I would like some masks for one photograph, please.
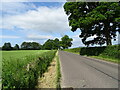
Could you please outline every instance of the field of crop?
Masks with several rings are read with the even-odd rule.
[[[81,53],[80,52],[80,49],[82,48],[73,48],[71,49],[64,49],[64,51],[71,52],[77,54]]]
[[[23,50],[19,51],[2,51],[2,60],[3,58],[2,63],[2,88],[35,88],[36,84],[37,84],[37,80],[39,76],[43,76],[42,75],[47,69],[47,68],[54,57],[56,52],[54,49],[54,51],[44,50]]]
[[[14,51],[2,51],[2,58],[4,59],[8,59],[13,58],[16,59],[14,58],[18,59],[16,58],[21,58],[28,55],[39,53],[47,52],[49,50],[16,50]]]

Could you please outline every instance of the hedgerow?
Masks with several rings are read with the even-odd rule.
[[[114,46],[109,46],[105,48],[105,50],[98,56],[105,56],[111,58],[115,59],[113,58],[118,59],[120,59],[120,45],[112,45]]]
[[[104,47],[106,46],[102,47],[87,47],[81,48],[80,53],[80,55],[95,56],[99,56],[111,58],[115,59],[119,59],[120,57],[120,45],[112,45],[114,46],[110,46]]]
[[[111,45],[113,46],[109,46],[97,47],[85,47],[79,48],[65,49],[64,51],[72,52],[75,53],[73,52],[78,53],[81,55],[94,56],[98,57],[102,57],[103,59],[107,58],[105,59],[112,59],[108,61],[120,62],[119,59],[120,61],[120,45]]]
[[[93,56],[97,56],[100,55],[103,51],[104,53],[104,51],[106,47],[83,47],[82,49],[81,47],[80,54],[81,55]]]

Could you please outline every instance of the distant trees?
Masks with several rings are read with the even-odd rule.
[[[9,43],[4,43],[3,47],[2,45],[2,50],[43,50],[41,49],[46,50],[52,50],[65,49],[69,47],[71,47],[73,39],[71,37],[70,39],[68,35],[66,35],[62,37],[61,40],[61,41],[57,38],[56,37],[53,41],[53,39],[49,39],[42,45],[36,42],[23,42],[20,46],[20,48],[18,44],[15,44],[14,48],[13,46],[12,48],[11,43],[7,42]]]
[[[17,44],[12,48],[15,50],[19,50],[20,49],[18,44]]]
[[[43,44],[43,48],[48,50],[52,50],[55,49],[57,49],[55,50],[60,49],[60,42],[58,38],[53,39],[55,40],[49,39]]]
[[[12,47],[10,42],[6,43],[4,43],[4,45],[0,48],[3,50],[19,50],[20,49],[18,43],[17,45],[16,43],[14,47]]]
[[[12,50],[13,49],[11,45],[11,43],[7,42],[9,43],[4,43],[3,47],[2,45],[2,50]]]
[[[61,38],[61,45],[62,49],[68,49],[66,48],[71,47],[73,39],[72,38],[68,38],[70,37],[66,35],[65,36]]]
[[[21,45],[21,49],[24,50],[40,50],[41,49],[41,45],[39,43],[35,42],[23,42]]]
[[[54,49],[60,49],[60,42],[58,38],[55,38],[54,40],[55,46],[54,44]]]
[[[71,47],[73,39],[71,37],[70,39],[68,35],[66,35],[62,37],[60,42],[58,38],[53,39],[55,40],[49,39],[43,44],[43,48],[48,50],[52,50],[57,49],[55,50],[60,49],[65,49],[69,47]]]
[[[43,45],[43,49],[52,50],[53,50],[55,45],[54,40],[48,39]]]
[[[0,47],[0,50],[2,50],[2,47]]]

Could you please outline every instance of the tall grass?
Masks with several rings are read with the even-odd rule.
[[[57,60],[57,83],[56,88],[61,88],[60,81],[61,77],[60,64],[59,58],[57,54],[56,58]]]
[[[3,60],[2,65],[3,63],[2,76],[2,88],[35,88],[36,84],[37,84],[37,80],[39,75],[41,76],[47,69],[47,68],[54,57],[56,52],[57,51],[49,51],[45,52],[32,54],[25,56],[22,58],[12,58],[12,57],[8,59],[8,58]]]

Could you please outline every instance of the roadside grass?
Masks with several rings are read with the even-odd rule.
[[[56,56],[57,62],[57,83],[56,88],[61,88],[61,83],[60,85],[61,81],[60,83],[61,79],[61,72],[60,68],[61,70],[60,65],[59,56],[58,55]]]
[[[43,76],[38,78],[38,86],[37,84],[36,88],[60,88],[60,76],[61,78],[60,69],[60,65],[59,61],[58,52],[57,52],[53,60],[48,68],[48,69],[43,75]]]
[[[39,76],[39,78],[38,78],[38,84],[37,85],[36,88],[56,88],[56,67],[57,67],[57,62],[56,62],[56,54],[49,66],[50,65],[44,74],[42,75],[42,77]],[[57,53],[56,53],[57,54]]]
[[[87,56],[89,57],[98,59],[107,61],[115,63],[120,63],[120,60],[119,59],[111,58],[104,56]]]
[[[26,51],[26,54],[24,50],[23,52],[25,54],[23,54],[22,53],[22,51],[18,52],[17,54],[16,50],[14,55],[14,53],[11,54],[11,50],[9,53],[7,51],[7,58],[5,54],[4,52],[3,58],[4,58],[2,62],[2,87],[3,89],[12,88],[35,88],[35,87],[37,83],[38,76],[42,76],[42,75],[47,69],[50,64],[50,63],[54,57],[56,52],[55,50],[47,51],[49,50],[45,51],[28,51],[30,50]],[[16,55],[18,56],[15,56],[15,58],[12,56]],[[22,55],[21,57],[21,53],[22,54]],[[14,52],[13,50],[12,53],[13,52]]]

